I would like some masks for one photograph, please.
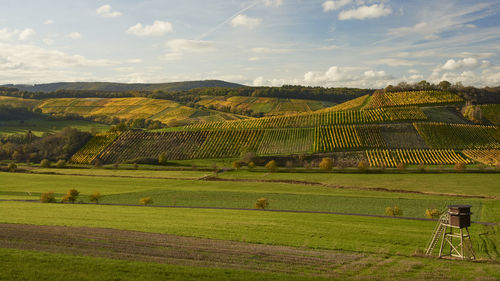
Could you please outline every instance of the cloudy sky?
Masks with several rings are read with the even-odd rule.
[[[425,79],[432,82],[444,80],[478,86],[500,86],[500,1],[406,0],[163,0],[92,0],[78,1],[56,0],[0,0],[0,84],[15,83],[43,83],[61,81],[166,82],[192,80],[218,79],[250,85],[273,85],[294,84],[336,87],[340,86],[377,88],[403,81],[413,82]]]

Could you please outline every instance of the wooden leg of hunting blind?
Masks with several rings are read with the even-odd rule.
[[[439,254],[439,258],[443,257],[442,256],[442,254],[444,246],[445,238],[447,229],[446,225],[445,227],[441,238],[441,242]]]

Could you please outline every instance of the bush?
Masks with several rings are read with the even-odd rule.
[[[404,171],[406,168],[406,164],[402,162],[401,162],[397,164],[397,169],[401,171]]]
[[[17,169],[17,165],[15,163],[11,162],[12,163],[9,163],[7,168],[9,172],[15,172]]]
[[[368,163],[366,161],[362,160],[360,162],[359,160],[358,166],[357,164],[358,169],[362,171],[366,171],[368,168]]]
[[[232,167],[236,169],[240,169],[241,167],[241,162],[237,160],[238,161],[233,161],[232,163]]]
[[[62,159],[60,159],[60,161],[59,159],[55,165],[57,168],[65,168],[66,166],[66,161]]]
[[[434,209],[427,209],[425,212],[425,217],[428,218],[434,219],[439,218],[439,216],[442,214],[438,211],[440,210]]]
[[[320,169],[327,171],[329,171],[331,170],[333,166],[333,162],[331,158],[323,158],[319,165]]]
[[[70,189],[64,197],[63,195],[62,202],[68,202],[75,203],[80,193],[75,189]]]
[[[54,194],[54,192],[47,192],[42,194],[40,198],[40,202],[45,203],[55,203],[56,201]]]
[[[158,163],[161,165],[163,165],[167,164],[168,160],[166,153],[161,153],[158,157]]]
[[[268,162],[265,166],[268,170],[275,171],[277,168],[277,164],[275,160],[272,160]]]
[[[403,212],[402,211],[398,206],[393,206],[395,207],[386,207],[385,211],[385,215],[390,216],[402,216]]]
[[[294,167],[293,162],[294,161],[288,160],[287,160],[285,164],[285,165],[288,169],[292,169]]]
[[[133,169],[136,170],[138,170],[139,166],[137,163],[134,163],[133,165]]]
[[[462,162],[458,162],[454,165],[454,169],[458,172],[464,172],[466,169],[466,164]]]
[[[269,205],[268,199],[264,198],[260,198],[255,202],[254,207],[257,209],[262,209],[262,210],[266,209]]]
[[[95,159],[94,162],[94,167],[97,168],[101,168],[102,166],[102,161],[101,163],[100,159]]]
[[[251,169],[255,168],[255,163],[252,161],[248,163],[247,166],[250,170]]]
[[[140,204],[144,205],[145,206],[153,204],[153,201],[151,197],[144,197],[146,198],[142,198],[139,200]]]
[[[89,196],[89,200],[92,202],[96,202],[94,203],[99,204],[99,201],[102,196],[101,196],[100,192],[95,192],[90,195]]]
[[[47,159],[43,159],[42,161],[41,159],[40,166],[40,167],[45,168],[50,168],[51,166],[51,162]]]

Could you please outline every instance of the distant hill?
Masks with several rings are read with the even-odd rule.
[[[52,92],[60,90],[81,90],[104,91],[148,91],[161,90],[165,91],[172,90],[183,91],[197,88],[210,87],[239,88],[244,87],[244,85],[217,80],[205,80],[201,81],[192,81],[163,83],[137,83],[131,84],[123,83],[101,82],[62,82],[45,84],[27,85],[16,84],[2,85],[5,87],[11,87],[16,88],[22,91],[35,92]]]

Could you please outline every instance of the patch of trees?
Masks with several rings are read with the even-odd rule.
[[[25,120],[33,118],[38,118],[42,116],[43,116],[40,109],[36,109],[35,111],[32,111],[26,108],[23,108],[13,107],[9,105],[0,105],[0,121],[16,121]]]
[[[402,82],[396,85],[389,85],[381,91],[388,92],[413,91],[432,90],[439,90],[453,92],[460,96],[465,100],[473,104],[481,104],[500,103],[500,86],[492,87],[478,88],[470,86],[465,86],[460,82],[453,84],[447,81],[442,81],[436,84],[434,84],[423,80],[416,83],[411,83]]]
[[[39,162],[43,159],[47,159],[53,161],[61,160],[62,159],[67,160],[87,142],[91,138],[91,134],[86,132],[82,132],[76,129],[68,127],[57,133],[51,134],[46,134],[41,137],[34,136],[31,132],[24,134],[17,134],[5,136],[0,136],[0,160],[13,160],[18,162],[29,161]]]

